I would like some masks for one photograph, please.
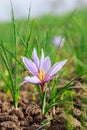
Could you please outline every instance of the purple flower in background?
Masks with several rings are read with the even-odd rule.
[[[63,67],[67,60],[65,60],[55,63],[51,68],[51,63],[50,58],[49,56],[45,57],[44,56],[43,48],[42,51],[41,49],[42,53],[40,58],[39,60],[35,47],[32,53],[32,55],[33,61],[25,57],[22,57],[22,60],[27,69],[32,75],[30,78],[30,76],[26,76],[24,79],[24,80],[21,84],[21,85],[28,82],[31,83],[36,84],[40,84],[42,92],[43,93],[45,89],[45,83],[52,79],[59,70]]]
[[[54,45],[57,46],[62,47],[64,45],[65,39],[64,37],[60,36],[55,36],[53,40]]]

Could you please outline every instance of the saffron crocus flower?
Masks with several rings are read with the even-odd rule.
[[[64,44],[65,38],[61,36],[55,36],[53,40],[54,45],[57,46],[62,47]]]
[[[32,55],[33,61],[25,57],[22,57],[22,60],[27,69],[32,75],[33,76],[27,76],[25,77],[23,83],[22,81],[21,85],[28,82],[34,84],[39,84],[41,87],[42,93],[44,93],[45,87],[45,83],[49,81],[53,78],[54,78],[55,74],[63,67],[67,60],[65,60],[58,62],[53,65],[53,67],[51,67],[51,61],[49,56],[45,57],[44,56],[43,48],[42,51],[41,49],[42,53],[40,58],[39,60],[35,47],[32,53]]]

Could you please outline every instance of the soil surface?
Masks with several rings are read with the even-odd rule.
[[[20,91],[20,96],[18,106],[18,107],[16,110],[13,106],[12,99],[10,95],[11,94],[6,94],[1,88],[0,93],[0,130],[55,130],[68,130],[67,127],[67,117],[64,111],[63,107],[56,107],[56,113],[52,120],[51,120],[44,125],[44,123],[42,126],[42,122],[46,120],[47,118],[47,116],[42,116],[40,106],[38,95],[36,92],[36,97],[35,97],[34,98],[32,92],[33,93],[35,94],[34,90],[33,89],[31,94],[30,91],[29,85],[28,87],[22,87],[22,89]],[[73,113],[74,125],[75,130],[80,130],[81,128],[80,118],[82,113],[80,109],[81,109],[78,104],[78,107],[74,105],[73,111],[72,111]],[[74,101],[76,103],[81,104],[81,102],[80,97],[83,91],[82,89],[73,89],[72,91],[76,92],[78,94],[78,98],[75,98]],[[34,99],[36,98],[37,98],[38,99]],[[38,102],[35,102],[36,101]]]

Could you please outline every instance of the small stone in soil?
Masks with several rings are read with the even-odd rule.
[[[81,115],[81,111],[77,108],[74,108],[73,112],[75,117],[78,119],[79,119]]]
[[[0,127],[5,127],[7,130],[7,128],[10,129],[14,129],[15,128],[16,130],[17,127],[15,123],[11,121],[8,121],[0,123]]]
[[[19,109],[18,110],[14,109],[10,112],[10,115],[16,115],[18,118],[20,120],[24,118],[23,112]]]

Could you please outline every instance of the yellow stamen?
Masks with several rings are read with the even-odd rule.
[[[40,80],[44,80],[46,75],[45,71],[41,69],[38,75],[40,79]]]

